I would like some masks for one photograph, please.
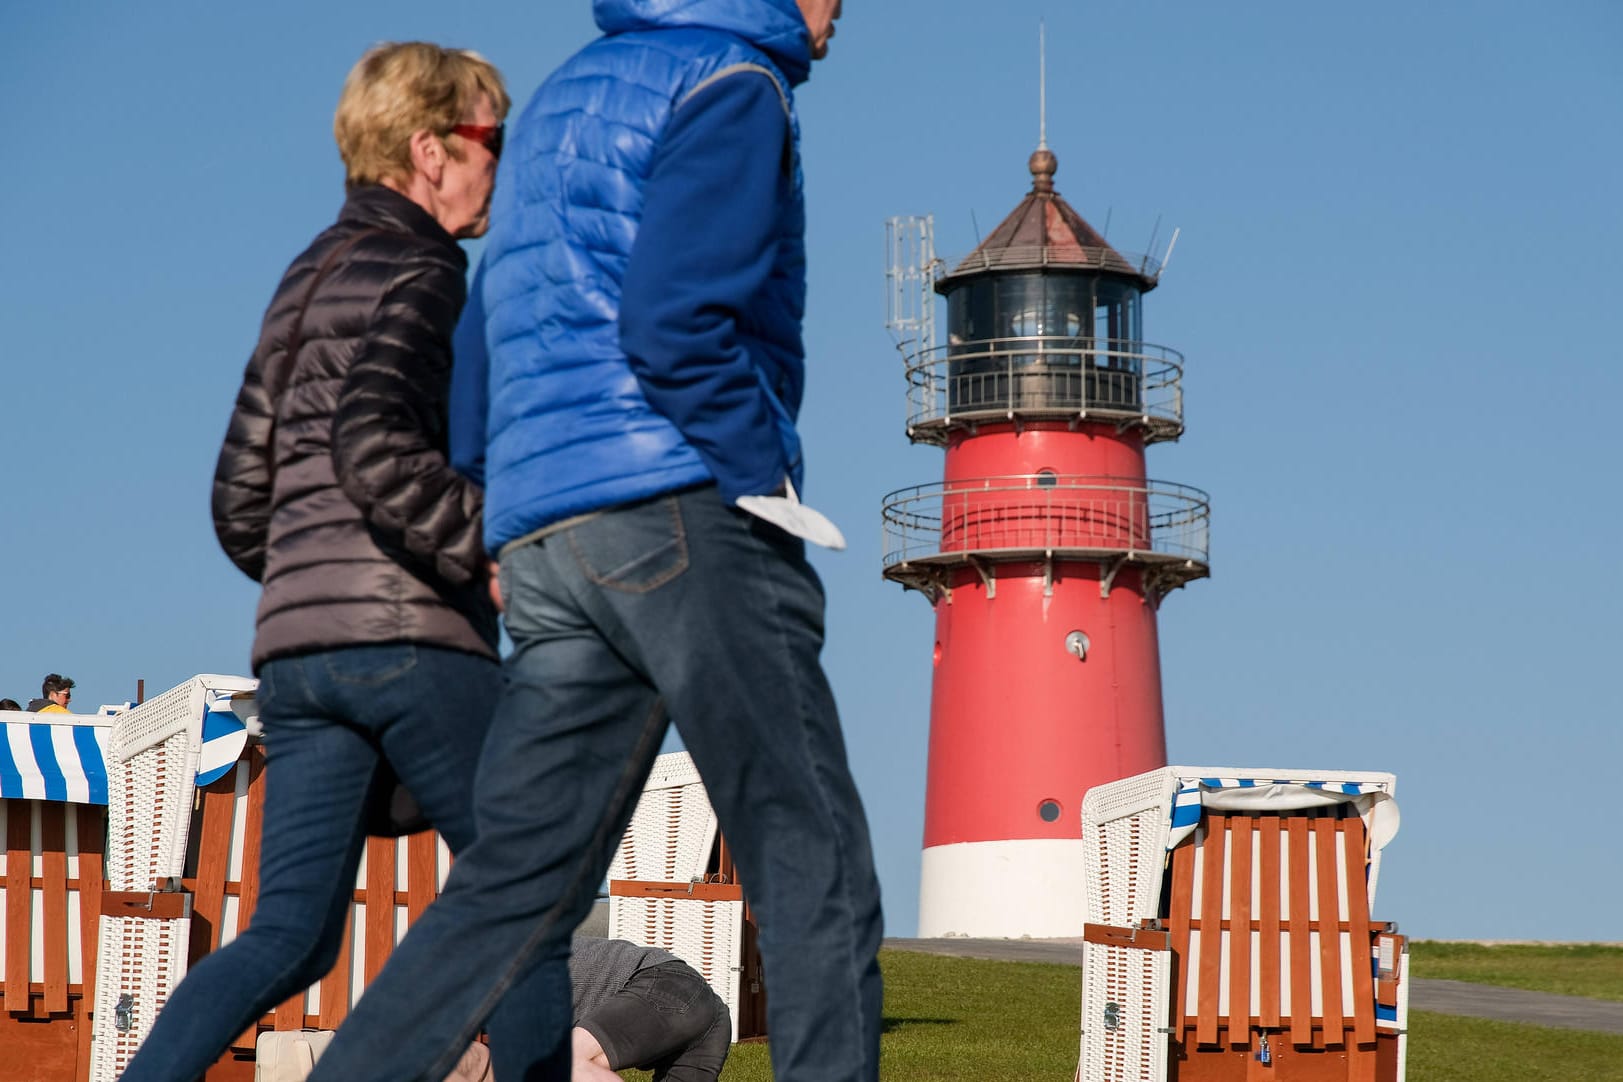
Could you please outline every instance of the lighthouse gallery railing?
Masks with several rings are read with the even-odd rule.
[[[1181,376],[1185,359],[1176,350],[1138,341],[1052,336],[1029,336],[976,341],[933,348],[907,357],[909,436],[925,442],[941,442],[952,423],[1023,417],[1051,416],[1143,424],[1151,441],[1177,438],[1183,428]]]
[[[883,508],[883,561],[887,571],[912,563],[960,563],[974,557],[1062,556],[1106,559],[1122,557],[1146,563],[1181,563],[1203,575],[1208,564],[1209,497],[1199,489],[1160,481],[1138,482],[1116,478],[1038,474],[958,480],[906,488],[886,495]]]

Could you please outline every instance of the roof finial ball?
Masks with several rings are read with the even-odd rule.
[[[1052,193],[1054,189],[1053,178],[1057,170],[1057,156],[1045,146],[1034,151],[1027,163],[1033,178],[1033,191],[1039,193]]]

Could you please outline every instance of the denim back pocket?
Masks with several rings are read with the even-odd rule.
[[[323,652],[327,677],[336,684],[363,687],[377,687],[389,684],[403,677],[417,665],[417,651],[412,643],[398,644],[380,644],[341,648]]]
[[[678,577],[687,569],[689,560],[686,535],[678,498],[672,495],[601,513],[567,530],[570,549],[582,574],[596,585],[629,593],[648,593]]]

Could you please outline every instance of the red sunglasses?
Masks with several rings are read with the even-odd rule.
[[[456,134],[480,144],[495,158],[499,158],[503,149],[505,124],[490,126],[459,124],[450,129],[450,134]]]

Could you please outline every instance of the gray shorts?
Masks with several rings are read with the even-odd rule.
[[[731,1021],[727,1007],[697,972],[681,961],[671,961],[640,970],[619,990],[575,1023],[596,1038],[614,1071],[628,1068],[654,1071],[654,1082],[711,1082],[718,1077],[730,1049]]]

